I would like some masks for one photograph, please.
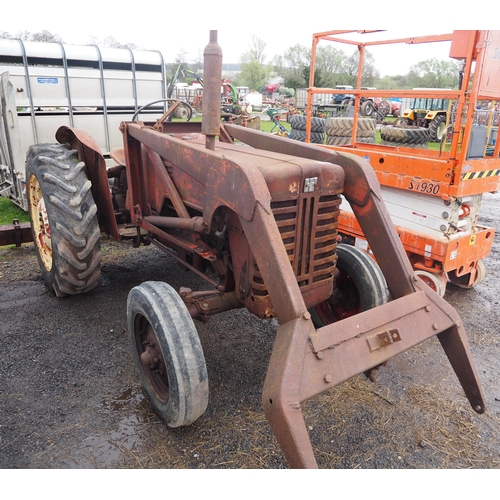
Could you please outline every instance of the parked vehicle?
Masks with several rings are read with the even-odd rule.
[[[341,90],[345,92],[343,93],[335,93],[333,96],[333,104],[347,104],[348,100],[353,97],[352,93],[353,87],[349,85],[337,85],[334,90]]]
[[[486,272],[483,260],[490,253],[496,229],[479,223],[482,194],[489,192],[498,192],[500,188],[500,169],[498,129],[495,125],[496,103],[500,98],[500,81],[492,76],[500,72],[500,63],[495,51],[500,44],[500,32],[484,30],[461,30],[448,34],[411,38],[417,43],[449,43],[451,57],[464,63],[460,89],[371,90],[373,96],[382,100],[387,98],[412,99],[411,110],[403,112],[401,125],[385,123],[378,130],[378,140],[364,141],[360,131],[366,124],[365,118],[352,118],[350,123],[343,123],[349,130],[349,137],[342,144],[327,140],[326,148],[340,152],[347,151],[368,160],[382,186],[382,195],[417,276],[443,297],[448,281],[463,288],[472,288],[482,281]],[[371,249],[355,219],[349,204],[342,204],[339,232],[344,240],[370,253]],[[365,95],[366,91],[359,90],[363,71],[365,44],[359,40],[360,57],[357,89],[352,91],[355,96]],[[319,40],[329,40],[328,36],[341,37],[348,33],[333,31],[314,35],[313,53]],[[431,149],[432,142],[439,138],[442,142],[437,149]],[[379,43],[389,46],[385,40],[370,41],[370,47]],[[461,119],[448,119],[448,109]],[[315,69],[313,65],[310,74],[313,82]],[[444,131],[447,126],[449,131],[445,140]],[[406,41],[394,39],[393,43]]]
[[[135,246],[153,244],[204,280],[206,285],[195,291],[184,286],[177,292],[165,282],[147,281],[131,289],[127,302],[128,327],[135,364],[148,399],[159,416],[171,427],[189,425],[204,413],[209,399],[208,377],[202,345],[192,318],[207,322],[215,314],[243,306],[261,319],[277,317],[279,324],[262,395],[265,415],[291,467],[317,467],[316,459],[300,407],[304,401],[362,372],[373,378],[374,371],[392,357],[437,334],[473,408],[480,414],[485,410],[484,399],[462,322],[453,308],[415,276],[381,199],[379,184],[367,161],[354,155],[330,150],[221,121],[220,96],[222,53],[214,30],[205,51],[204,110],[202,123],[167,121],[175,105],[154,122],[141,122],[138,115],[120,125],[124,146],[110,153],[116,164],[109,169],[97,144],[87,133],[65,124],[56,131],[57,144],[37,144],[28,148],[26,173],[30,215],[36,250],[44,282],[58,296],[82,294],[98,285],[101,230],[119,241],[132,241]],[[353,246],[337,244],[341,196],[348,200],[378,262]]]
[[[410,107],[404,110],[400,118],[399,123],[403,125],[409,125],[427,128],[429,131],[429,141],[440,141],[444,136],[448,123],[448,119],[451,109],[451,103],[449,99],[435,98],[412,98],[410,101]]]

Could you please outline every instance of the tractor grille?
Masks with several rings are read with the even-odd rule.
[[[338,195],[322,195],[314,193],[305,193],[288,199],[272,200],[271,207],[284,244],[300,288],[304,292],[313,287],[319,282],[331,280],[336,263],[336,244],[339,210],[341,200]],[[254,272],[252,278],[252,285],[254,296],[266,296],[268,293],[261,275],[254,261]]]

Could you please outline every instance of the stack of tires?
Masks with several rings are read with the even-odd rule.
[[[429,140],[429,131],[427,128],[415,126],[406,126],[386,125],[381,127],[380,131],[381,135],[381,144],[392,145],[390,146],[401,145],[407,147],[411,147],[423,149],[427,149],[427,144]]]
[[[289,122],[291,126],[290,138],[298,141],[305,142],[306,136],[306,116],[302,115],[294,114],[289,117]],[[317,144],[324,144],[325,136],[325,119],[317,117],[312,117],[311,126],[311,133],[310,142]]]
[[[330,145],[341,146],[352,144],[352,133],[354,118],[348,117],[333,117],[327,119],[325,128],[326,134],[326,144]],[[356,141],[366,143],[375,143],[376,126],[377,124],[376,120],[369,118],[359,118],[358,121],[357,128]]]

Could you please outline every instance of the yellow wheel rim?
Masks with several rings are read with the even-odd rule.
[[[41,188],[38,180],[33,173],[29,180],[29,203],[32,227],[34,234],[34,239],[37,246],[39,255],[46,270],[50,272],[52,268],[53,259],[52,254],[52,246],[50,226],[47,215],[46,207]]]

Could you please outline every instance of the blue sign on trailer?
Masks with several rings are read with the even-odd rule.
[[[57,84],[59,83],[59,79],[57,78],[46,78],[40,77],[36,79],[39,84]]]

